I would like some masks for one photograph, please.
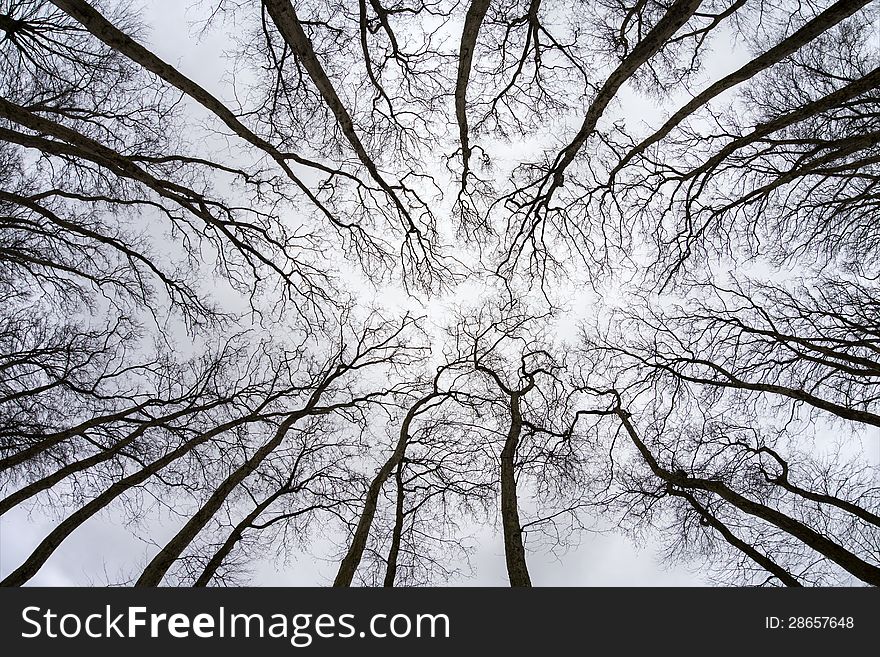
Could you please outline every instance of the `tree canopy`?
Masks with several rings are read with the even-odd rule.
[[[3,563],[2,585],[32,583],[72,533],[99,517],[126,528],[144,545],[120,573],[87,573],[96,582],[141,585],[245,585],[260,567],[295,568],[294,558],[333,564],[333,585],[408,586],[446,583],[473,574],[474,527],[493,527],[511,586],[541,585],[529,568],[530,554],[565,552],[596,532],[616,532],[669,562],[694,565],[709,583],[768,586],[880,585],[880,7],[865,0],[198,0],[188,10],[191,54],[222,41],[199,65],[186,65],[181,46],[128,0],[0,0],[0,541],[7,544],[37,516],[53,520],[17,563]]]

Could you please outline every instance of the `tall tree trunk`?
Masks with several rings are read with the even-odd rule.
[[[391,545],[389,551],[385,577],[383,587],[393,587],[396,576],[398,559],[402,537],[404,520],[405,520],[404,508],[405,494],[402,474],[403,460],[401,459],[398,463],[395,473],[396,491],[397,493],[395,511],[395,523],[393,528]]]
[[[208,585],[225,559],[229,554],[246,531],[261,513],[267,509],[274,501],[284,493],[285,489],[281,488],[261,502],[235,526],[223,544],[215,553],[206,565],[203,571],[192,585],[196,587],[204,587]]]
[[[158,586],[168,570],[224,503],[231,492],[269,456],[282,442],[288,432],[297,421],[309,413],[311,409],[307,408],[290,414],[278,428],[274,436],[222,482],[204,504],[150,562],[136,582],[136,586]]]
[[[111,459],[134,442],[150,429],[154,427],[198,411],[205,410],[221,404],[218,402],[196,408],[188,408],[148,421],[124,438],[102,451],[86,458],[70,463],[51,474],[21,488],[0,501],[0,515],[4,514],[16,506],[45,490],[49,489],[70,475],[83,471]]]
[[[880,586],[880,568],[865,561],[836,543],[797,520],[772,508],[749,499],[730,488],[721,481],[696,478],[674,473],[661,467],[648,448],[640,439],[626,412],[618,408],[617,413],[631,439],[654,474],[670,484],[682,488],[708,491],[716,494],[745,513],[762,519],[801,541],[807,546],[826,557],[857,578],[875,586]]]
[[[460,43],[455,93],[455,103],[456,117],[459,128],[459,138],[462,151],[462,163],[461,190],[465,191],[469,167],[469,161],[471,150],[469,143],[469,131],[466,107],[467,89],[470,77],[474,52],[480,28],[490,5],[490,0],[472,0],[467,12]]]
[[[625,58],[609,76],[594,97],[588,109],[579,132],[569,145],[558,154],[553,169],[553,183],[547,194],[551,196],[556,187],[561,187],[564,173],[595,129],[598,122],[620,88],[646,62],[665,46],[670,38],[694,15],[703,0],[675,0],[657,24],[633,48]]]
[[[0,472],[16,466],[59,444],[67,439],[81,435],[90,429],[104,424],[123,419],[129,415],[139,412],[150,405],[157,403],[155,399],[121,411],[93,418],[73,427],[45,436],[38,442],[20,451],[0,459]]]
[[[741,67],[736,71],[717,81],[689,101],[677,111],[655,132],[630,151],[625,156],[609,175],[612,180],[620,170],[636,157],[669,134],[673,129],[687,117],[719,95],[786,58],[811,41],[825,33],[832,27],[855,13],[870,2],[870,0],[839,0],[797,30],[793,34],[762,54]]]
[[[702,520],[721,534],[728,543],[741,551],[763,568],[780,580],[786,587],[801,587],[800,582],[790,573],[767,556],[761,553],[755,548],[738,537],[722,522],[697,501],[693,495],[685,491],[670,490],[670,494],[685,498],[695,510],[699,513]]]
[[[521,393],[510,394],[510,413],[511,423],[501,455],[500,464],[501,494],[501,511],[507,569],[511,586],[522,587],[532,586],[527,567],[518,508],[515,461],[522,429],[522,420],[520,404]]]
[[[320,94],[326,106],[333,114],[341,131],[370,175],[379,185],[392,201],[403,217],[412,225],[409,213],[392,186],[382,176],[375,162],[367,152],[355,129],[354,122],[319,60],[296,12],[289,0],[261,0],[280,35],[296,56]]]
[[[372,523],[374,519],[380,493],[384,484],[395,468],[404,456],[409,438],[409,431],[412,421],[418,414],[422,407],[437,396],[437,392],[432,392],[419,400],[410,408],[402,422],[397,443],[392,454],[381,467],[373,479],[368,489],[363,509],[354,533],[348,550],[339,567],[333,586],[338,587],[346,587],[350,586],[362,558],[367,542]]]
[[[240,418],[230,421],[192,439],[135,473],[124,478],[112,485],[108,489],[65,519],[38,545],[25,562],[0,582],[0,586],[21,586],[32,578],[60,545],[72,532],[124,493],[141,484],[168,465],[211,439],[245,423],[257,421],[260,417],[252,415],[245,418]]]

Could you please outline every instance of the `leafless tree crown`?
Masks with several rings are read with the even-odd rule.
[[[16,540],[17,563],[3,563],[3,585],[34,582],[68,537],[96,516],[124,527],[144,545],[119,572],[92,573],[93,582],[143,585],[232,585],[257,581],[267,568],[320,570],[333,585],[409,586],[460,581],[474,571],[474,550],[494,533],[512,587],[542,583],[528,565],[535,554],[559,555],[601,532],[619,532],[673,563],[696,564],[711,583],[781,586],[880,585],[880,8],[866,0],[598,0],[203,0],[187,10],[193,50],[213,65],[191,65],[137,4],[120,0],[0,0],[0,507],[4,543]],[[45,515],[54,520],[39,541],[17,540],[17,527]]]

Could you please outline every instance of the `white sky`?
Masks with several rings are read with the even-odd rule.
[[[530,552],[528,560],[532,581],[537,585],[574,586],[703,585],[702,577],[685,563],[669,568],[659,562],[652,547],[636,548],[631,539],[618,535],[584,533],[579,544],[560,558],[541,552]],[[148,532],[124,526],[113,511],[95,516],[69,536],[29,584],[34,585],[62,585],[115,582],[137,574],[156,550],[135,536],[148,534],[160,545],[177,531],[179,521],[152,519],[147,522]],[[229,87],[222,79],[230,63],[221,55],[228,44],[222,33],[211,31],[207,39],[197,40],[188,21],[199,13],[186,10],[189,3],[175,0],[154,0],[145,3],[144,22],[152,27],[150,46],[161,56],[223,99],[229,99]],[[29,511],[17,508],[0,518],[0,574],[6,574],[21,563],[58,521],[38,506]],[[306,555],[281,568],[271,560],[260,563],[254,574],[253,584],[290,585],[326,585],[332,580],[337,564]],[[455,583],[484,586],[507,586],[507,576],[500,533],[488,528],[474,528],[480,544],[473,556],[475,577]],[[645,101],[624,89],[620,96],[623,115],[653,123],[662,118],[668,109]],[[734,69],[745,55],[730,44],[726,52],[719,52],[707,62],[707,78],[718,77]],[[321,545],[314,545],[312,551],[321,553]]]

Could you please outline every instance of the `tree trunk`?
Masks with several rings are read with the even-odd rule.
[[[31,579],[59,546],[72,532],[124,493],[145,481],[171,463],[212,438],[243,424],[257,420],[253,415],[228,422],[194,438],[137,472],[122,479],[111,486],[100,495],[66,518],[39,544],[25,562],[0,582],[0,586],[21,586]]]
[[[689,101],[669,118],[663,126],[630,151],[612,171],[608,177],[613,178],[628,163],[666,136],[687,117],[719,95],[788,57],[806,44],[825,33],[832,27],[855,13],[870,2],[870,0],[839,0],[778,44],[732,73],[714,83]]]
[[[234,528],[223,544],[211,558],[203,571],[193,584],[194,587],[204,587],[208,585],[225,559],[241,538],[244,532],[256,519],[266,509],[279,497],[284,493],[283,487],[265,499],[243,518]]]
[[[165,574],[186,548],[220,508],[234,489],[250,474],[280,445],[287,433],[298,420],[308,414],[309,408],[291,414],[278,428],[274,437],[257,451],[219,485],[205,503],[151,561],[147,566],[136,583],[137,586],[158,586]]]
[[[693,495],[684,491],[674,491],[670,494],[685,498],[700,515],[703,520],[721,534],[727,542],[741,551],[763,568],[780,580],[783,584],[789,587],[802,587],[800,583],[794,576],[771,559],[732,533],[728,527],[699,503]]]
[[[510,395],[510,407],[511,423],[501,456],[500,468],[501,490],[501,511],[506,561],[510,585],[518,587],[530,587],[531,583],[527,567],[518,510],[515,464],[516,455],[522,428],[522,420],[520,406],[520,394],[515,393]]]
[[[653,472],[667,483],[684,488],[709,491],[716,494],[745,513],[762,519],[796,538],[812,549],[826,557],[857,578],[875,586],[880,586],[880,568],[861,559],[857,556],[799,521],[772,508],[749,499],[730,488],[721,481],[695,478],[677,474],[662,468],[639,437],[626,412],[618,409],[617,413],[633,442]]]
[[[82,434],[92,428],[124,418],[131,414],[139,412],[150,405],[155,404],[157,400],[152,400],[119,412],[93,418],[68,429],[46,436],[38,442],[18,452],[0,459],[0,472],[16,466],[59,444],[65,440]]]
[[[397,493],[395,512],[395,522],[392,535],[392,540],[387,561],[387,566],[383,587],[393,587],[396,575],[398,558],[402,537],[404,518],[405,520],[404,507],[405,495],[402,476],[403,459],[397,465],[395,473],[395,478]]]
[[[589,107],[580,130],[572,142],[560,153],[554,166],[554,178],[553,187],[561,186],[564,173],[594,130],[599,120],[619,89],[641,66],[666,45],[668,39],[678,31],[693,15],[698,9],[702,0],[676,0],[651,30],[637,43],[626,57],[610,75],[596,94]],[[552,188],[547,194],[552,194]]]
[[[462,165],[461,188],[464,192],[469,170],[469,161],[471,150],[469,143],[469,132],[466,107],[467,89],[470,77],[474,52],[477,40],[481,26],[490,4],[490,0],[473,0],[468,9],[460,42],[457,74],[455,92],[455,104],[456,116],[459,128],[459,137],[462,150]]]
[[[365,549],[383,485],[404,456],[409,438],[409,429],[413,420],[424,405],[438,395],[433,392],[419,400],[410,408],[403,420],[395,450],[376,474],[368,489],[363,509],[349,548],[339,567],[333,586],[338,587],[346,587],[350,586],[361,560]]]
[[[219,404],[216,403],[196,408],[188,408],[148,421],[124,438],[103,451],[65,466],[55,472],[27,485],[0,501],[0,517],[16,506],[45,490],[49,489],[67,477],[95,466],[112,458],[130,445],[150,429],[160,424],[174,420],[186,415],[210,408]]]

